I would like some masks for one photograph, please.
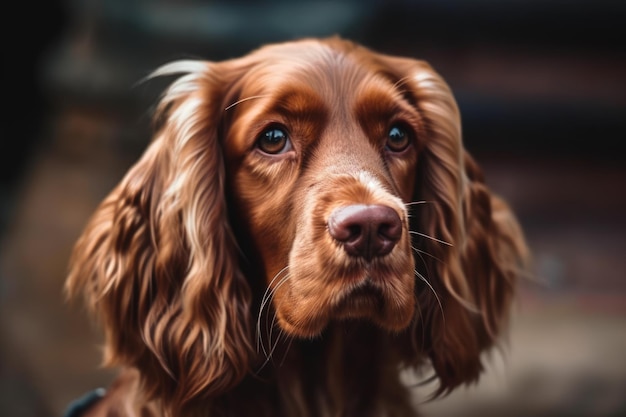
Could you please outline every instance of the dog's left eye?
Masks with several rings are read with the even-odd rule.
[[[389,130],[386,145],[386,149],[387,149],[393,152],[400,152],[407,148],[411,142],[410,135],[403,126],[397,124],[392,126]]]
[[[285,130],[279,127],[271,127],[262,132],[260,136],[257,139],[256,143],[258,148],[264,153],[273,155],[277,154],[281,154],[291,150],[291,142]]]

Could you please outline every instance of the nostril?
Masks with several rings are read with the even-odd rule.
[[[361,205],[357,204],[337,208],[331,214],[328,221],[329,234],[343,245],[347,253],[353,256],[363,257],[369,260],[377,256],[382,256],[390,252],[402,236],[402,224],[399,216],[393,208],[383,205]]]
[[[389,222],[383,223],[379,226],[378,233],[383,237],[396,242],[401,238],[402,230],[402,226],[398,218],[398,222]]]
[[[341,242],[346,242],[356,239],[362,235],[364,222],[362,218],[362,213],[363,205],[351,205],[335,209],[331,214],[328,221],[329,232],[332,237]]]
[[[351,225],[349,226],[348,227],[349,235],[347,239],[348,240],[352,240],[356,239],[360,236],[362,235],[362,227],[358,225]]]

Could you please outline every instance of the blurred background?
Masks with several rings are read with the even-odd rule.
[[[62,290],[70,250],[90,214],[138,156],[149,140],[150,111],[163,85],[133,85],[149,72],[169,60],[194,57],[216,60],[237,57],[265,43],[309,36],[341,35],[383,52],[426,59],[451,84],[463,116],[465,145],[484,167],[488,184],[511,202],[524,228],[534,256],[533,278],[522,282],[505,355],[493,355],[480,385],[457,391],[446,399],[422,405],[423,416],[626,416],[626,156],[622,146],[626,138],[626,53],[621,34],[626,18],[626,2],[607,0],[442,0],[400,1],[366,0],[315,1],[75,0],[10,3],[2,12],[7,30],[3,51],[5,104],[0,152],[0,416],[59,417],[70,401],[112,380],[112,372],[100,369],[99,333],[79,306],[65,303]],[[416,394],[426,396],[433,387],[425,387]]]

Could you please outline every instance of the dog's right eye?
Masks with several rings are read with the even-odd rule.
[[[291,143],[285,130],[279,127],[271,127],[262,132],[256,142],[257,147],[264,153],[273,155],[277,154],[281,154],[291,150]]]

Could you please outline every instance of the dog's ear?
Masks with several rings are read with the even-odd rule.
[[[426,246],[441,259],[441,263],[430,262],[430,270],[437,272],[431,277],[438,283],[434,286],[440,297],[442,308],[441,315],[437,311],[438,306],[431,310],[429,355],[441,383],[438,394],[447,393],[460,384],[475,382],[483,369],[481,354],[496,344],[508,321],[509,313],[519,275],[526,268],[527,250],[522,232],[511,210],[502,199],[492,193],[485,184],[481,169],[467,152],[463,152],[463,162],[459,167],[462,174],[460,199],[457,208],[462,215],[456,228],[448,226],[453,219],[452,206],[445,203],[451,203],[451,195],[437,202],[436,218],[425,220],[436,225],[428,233],[448,239],[452,246],[436,250],[432,243]],[[436,199],[434,194],[423,198]],[[423,222],[420,227],[427,227]]]
[[[384,56],[387,72],[392,74],[392,81],[402,89],[406,98],[412,102],[422,117],[423,129],[418,138],[420,149],[417,180],[413,198],[426,204],[412,205],[411,222],[412,244],[416,251],[415,261],[418,278],[416,289],[418,304],[417,315],[409,334],[410,341],[404,355],[406,362],[419,365],[420,349],[428,355],[440,381],[440,386],[435,395],[445,394],[460,384],[476,381],[483,368],[481,356],[484,351],[494,345],[506,321],[518,276],[525,267],[527,251],[522,233],[513,214],[503,201],[492,193],[485,184],[481,170],[464,148],[462,140],[460,114],[453,95],[445,81],[425,62]]]
[[[181,61],[160,68],[154,75],[186,74],[176,79],[165,93],[157,110],[157,133],[148,149],[96,211],[73,250],[66,290],[70,296],[83,292],[89,308],[101,319],[106,335],[105,362],[109,365],[131,366],[139,369],[148,392],[180,407],[196,398],[216,395],[235,385],[248,371],[251,351],[249,306],[251,297],[249,287],[238,268],[237,251],[228,218],[225,195],[225,172],[218,132],[222,104],[220,96],[224,81],[217,64],[195,61]]]

